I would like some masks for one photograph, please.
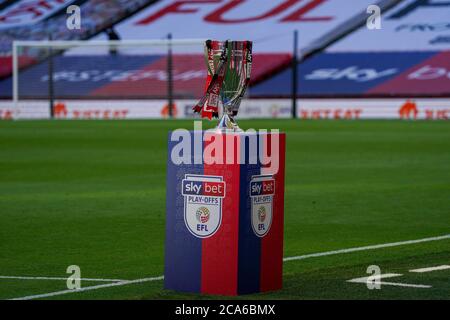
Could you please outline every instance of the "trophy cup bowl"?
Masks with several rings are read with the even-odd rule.
[[[218,131],[225,132],[229,131],[234,132],[242,131],[236,123],[235,118],[238,113],[240,104],[249,83],[252,63],[252,41],[219,41],[207,40],[205,43],[205,56],[208,69],[207,88],[204,96],[194,108],[195,112],[202,112],[202,116],[210,118],[219,116],[219,106],[222,105],[222,115],[216,128]]]

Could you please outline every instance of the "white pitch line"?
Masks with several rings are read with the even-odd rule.
[[[65,281],[69,279],[66,277],[43,277],[23,276],[0,276],[0,279],[8,279],[29,280],[63,280]],[[106,279],[86,278],[78,278],[80,279],[75,278],[71,278],[71,280],[89,281],[98,282],[122,282],[127,280],[117,279]]]
[[[93,286],[85,287],[83,288],[70,290],[70,289],[42,294],[32,295],[18,298],[10,299],[13,300],[29,300],[49,297],[62,295],[72,293],[82,292],[105,288],[117,286],[121,286],[131,284],[141,283],[145,282],[162,280],[165,277],[160,276],[156,277],[147,278],[132,280],[127,280],[119,282],[112,283]]]
[[[431,267],[415,269],[409,270],[409,272],[422,273],[436,271],[450,269],[450,265],[440,265],[442,266]]]
[[[343,253],[347,253],[359,251],[369,250],[388,247],[398,246],[418,243],[450,239],[450,234],[440,236],[421,239],[390,243],[360,247],[324,252],[304,255],[291,257],[287,257],[283,259],[284,262],[288,261],[299,260],[330,255],[334,255]],[[66,290],[44,294],[34,295],[18,298],[12,300],[26,300],[49,297],[54,296],[71,293],[93,290],[114,286],[118,286],[136,283],[161,280],[165,277],[163,276],[157,276],[159,277],[146,278],[108,284],[87,287],[77,290]]]
[[[377,280],[388,278],[397,277],[402,276],[402,274],[389,273],[387,274],[383,274],[366,277],[357,278],[349,280],[347,280],[347,282],[356,283],[361,283],[366,284],[372,281]],[[387,285],[404,287],[421,288],[430,288],[433,286],[427,285],[414,284],[400,283],[378,281],[377,283],[380,285]]]
[[[406,245],[421,243],[426,242],[442,240],[446,239],[450,239],[450,234],[441,236],[426,238],[422,239],[397,242],[374,245],[344,249],[337,250],[325,252],[316,253],[284,258],[283,261],[288,262],[286,261],[300,260],[309,258],[326,256],[347,253],[377,249],[382,248],[392,247]]]
[[[402,276],[402,274],[388,273],[386,274],[382,274],[370,276],[363,277],[347,280],[347,282],[358,283],[367,283],[368,279],[373,280],[378,280],[388,278],[397,277]]]
[[[397,286],[402,287],[419,288],[429,288],[433,287],[431,285],[427,285],[413,284],[402,283],[384,282],[383,281],[379,282],[380,285],[384,285]]]

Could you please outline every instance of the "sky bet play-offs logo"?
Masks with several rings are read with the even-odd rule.
[[[269,232],[272,220],[272,216],[273,196],[275,192],[275,181],[271,175],[263,175],[259,176],[253,176],[250,185],[251,208],[252,220],[252,227],[255,234],[259,237],[264,237]]]
[[[211,236],[219,229],[222,218],[222,199],[225,195],[225,183],[222,177],[218,176],[210,176],[186,174],[182,182],[182,194],[184,197],[184,219],[187,229],[195,236],[201,238],[206,238]]]

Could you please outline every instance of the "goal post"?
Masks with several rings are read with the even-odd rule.
[[[168,39],[136,40],[86,40],[64,41],[55,40],[39,41],[14,41],[12,47],[12,99],[14,119],[43,118],[50,118],[53,113],[57,117],[62,117],[58,110],[51,110],[51,101],[55,101],[56,109],[62,104],[67,105],[65,111],[70,113],[68,117],[76,117],[90,109],[85,106],[106,105],[114,106],[126,103],[136,106],[141,105],[144,114],[152,115],[144,109],[143,101],[167,101],[168,117],[173,115],[173,99],[195,99],[199,97],[199,91],[203,90],[206,73],[203,54],[204,39]],[[72,105],[80,106],[76,111],[66,111]],[[98,112],[101,108],[90,107],[92,112],[95,108],[95,117],[99,117]],[[108,112],[113,113],[118,110],[112,108]]]

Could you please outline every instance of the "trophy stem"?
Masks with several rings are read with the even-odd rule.
[[[241,130],[232,116],[226,112],[224,112],[220,120],[216,129],[221,132],[242,132],[242,128]]]

